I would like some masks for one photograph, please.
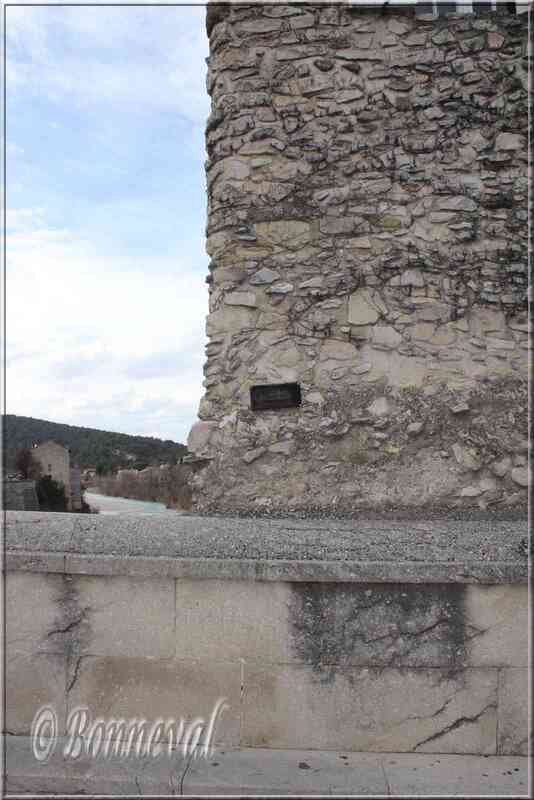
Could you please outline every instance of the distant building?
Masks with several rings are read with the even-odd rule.
[[[70,453],[69,449],[64,445],[52,440],[48,440],[33,446],[32,453],[42,468],[43,475],[49,475],[56,481],[64,486],[68,510],[74,510],[72,501],[71,482]],[[81,507],[81,493],[80,495],[79,509]]]

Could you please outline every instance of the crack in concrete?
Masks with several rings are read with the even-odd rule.
[[[443,705],[438,708],[435,712],[429,715],[409,715],[406,719],[430,719],[434,718],[444,711],[454,698],[453,696],[448,698]]]
[[[477,721],[490,709],[496,709],[498,705],[494,702],[486,706],[477,714],[471,717],[465,716],[460,717],[441,730],[417,743],[413,748],[414,753],[418,748],[427,743],[440,738],[450,732],[457,729],[463,725],[473,723]]]
[[[382,761],[380,761],[380,765],[384,779],[386,785],[387,795],[391,797],[391,789],[387,776],[384,765]]]
[[[183,786],[185,778],[189,770],[191,763],[193,759],[194,753],[190,753],[189,757],[187,761],[186,765],[180,780],[180,785],[179,789],[180,795],[181,797],[184,793],[183,790]]]
[[[69,694],[77,680],[78,679],[80,667],[83,656],[78,656],[75,663],[74,668],[74,673],[70,681],[67,686],[66,691],[67,695]]]
[[[90,607],[85,607],[81,612],[78,618],[72,621],[62,628],[56,628],[47,633],[47,639],[54,635],[59,634],[67,633],[69,632],[86,620],[87,615],[90,610]]]

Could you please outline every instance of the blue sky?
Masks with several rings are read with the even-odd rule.
[[[207,47],[203,7],[18,7],[7,8],[7,412],[87,426],[184,441],[195,418],[202,391],[207,296],[204,236],[206,214],[203,129],[210,107],[205,85]]]

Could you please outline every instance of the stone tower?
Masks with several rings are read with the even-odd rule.
[[[207,126],[208,252],[210,256],[208,336],[205,393],[187,445],[200,460],[194,479],[194,499],[197,510],[352,510],[364,508],[514,504],[527,499],[527,102],[528,82],[527,15],[503,10],[435,17],[405,7],[364,9],[348,5],[213,5],[208,8],[210,117]]]

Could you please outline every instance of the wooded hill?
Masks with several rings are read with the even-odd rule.
[[[22,416],[9,414],[2,415],[3,427],[3,455],[5,472],[14,471],[16,452],[22,448],[31,448],[34,443],[52,439],[69,447],[71,452],[71,463],[77,463],[81,468],[96,467],[99,472],[108,472],[120,468],[129,468],[142,469],[147,466],[168,463],[174,464],[187,453],[187,448],[182,444],[169,440],[111,432],[95,429],[75,426]]]

